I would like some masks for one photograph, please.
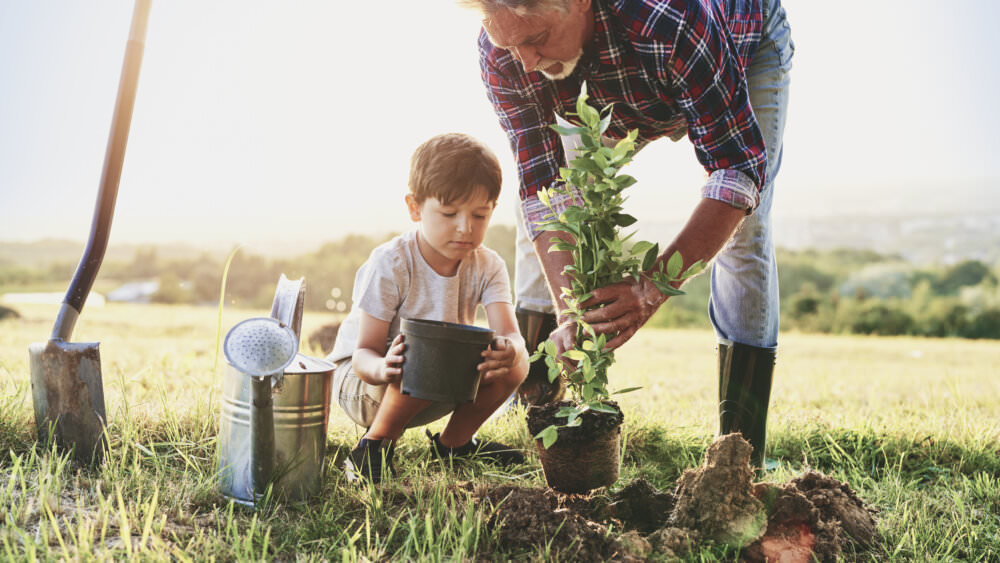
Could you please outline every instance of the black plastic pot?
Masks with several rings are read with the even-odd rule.
[[[406,346],[402,368],[401,390],[405,394],[418,398],[443,402],[470,402],[475,400],[481,376],[475,367],[483,361],[481,354],[489,345],[493,338],[494,330],[455,323],[417,319],[403,319],[400,326]]]

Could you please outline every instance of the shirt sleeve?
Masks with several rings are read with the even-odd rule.
[[[395,317],[404,297],[400,289],[399,278],[405,274],[405,264],[397,254],[390,252],[384,247],[378,247],[373,251],[368,260],[357,272],[354,287],[353,302],[364,312],[380,320],[391,323]]]
[[[669,89],[688,122],[688,135],[694,146],[698,160],[710,175],[702,191],[703,197],[719,200],[751,212],[759,203],[760,191],[765,183],[766,151],[763,138],[752,110],[743,66],[716,14],[707,9],[703,2],[686,2],[687,9],[677,31],[672,52],[665,65],[663,78],[668,81]]]
[[[483,256],[483,266],[482,288],[480,302],[484,307],[494,303],[512,303],[510,281],[505,262],[496,252],[490,249],[484,249]]]

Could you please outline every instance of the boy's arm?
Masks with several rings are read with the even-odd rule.
[[[494,345],[484,354],[485,361],[479,366],[485,380],[497,375],[502,375],[508,371],[522,378],[527,374],[529,368],[528,353],[525,346],[525,342],[519,331],[513,306],[509,303],[503,302],[496,302],[485,306],[489,327],[495,331]],[[499,339],[503,339],[499,350],[494,349]]]
[[[360,314],[359,335],[355,351],[352,357],[352,364],[356,375],[365,382],[374,385],[383,385],[400,381],[403,345],[401,335],[396,336],[387,354],[386,345],[390,323],[372,316],[362,310]]]

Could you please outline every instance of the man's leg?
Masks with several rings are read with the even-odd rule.
[[[746,219],[713,263],[709,312],[719,340],[719,363],[720,433],[740,431],[753,447],[752,462],[758,468],[763,467],[767,411],[777,345],[779,314],[778,278],[774,247],[771,212],[776,180],[782,157],[782,140],[788,103],[789,75],[793,47],[787,22],[779,0],[764,0],[765,20],[763,37],[747,72],[752,107],[765,140],[768,157],[766,182],[758,209]]]
[[[551,332],[557,325],[555,309],[546,280],[532,242],[525,231],[520,211],[518,211],[515,274],[516,318],[528,352],[532,354],[536,351],[538,344],[546,340]],[[540,405],[561,400],[566,388],[561,380],[550,382],[548,378],[548,370],[543,358],[530,363],[528,375],[517,391],[519,401],[526,405]]]

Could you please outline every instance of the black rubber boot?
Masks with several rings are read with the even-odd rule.
[[[562,380],[558,379],[554,382],[549,382],[548,375],[548,369],[543,358],[531,363],[528,375],[517,391],[518,399],[524,405],[540,405],[555,402],[561,400],[566,389]],[[536,350],[539,343],[547,339],[549,335],[557,326],[556,315],[549,313],[543,313],[517,307],[515,312],[521,335],[524,339],[528,353],[533,354]]]
[[[739,431],[753,448],[751,455],[751,465],[760,475],[765,468],[764,457],[766,438],[766,420],[776,355],[776,351],[727,341],[718,344],[720,435]]]

